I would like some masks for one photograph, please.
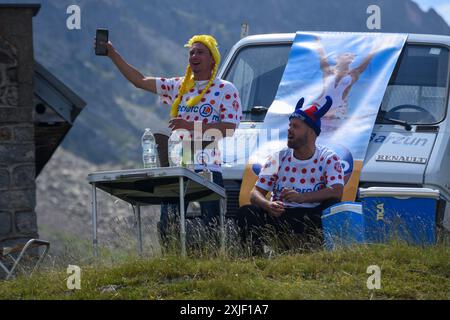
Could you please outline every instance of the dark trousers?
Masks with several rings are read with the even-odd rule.
[[[284,213],[279,217],[274,217],[259,207],[252,205],[247,205],[239,208],[237,216],[237,222],[241,243],[245,247],[250,245],[251,254],[263,254],[263,244],[279,247],[282,250],[288,250],[297,247],[304,249],[311,249],[321,246],[323,241],[321,216],[323,210],[339,201],[330,201],[313,208],[286,208]]]
[[[161,206],[161,211],[159,227],[159,231],[163,242],[167,240],[171,230],[177,230],[179,223],[179,204],[173,204],[163,203]],[[208,201],[200,202],[201,216],[200,221],[196,221],[188,225],[188,229],[191,229],[190,226],[193,225],[194,227],[205,226],[213,229],[219,222],[220,214],[220,203],[219,199],[214,201]],[[213,182],[223,187],[223,180],[222,173],[213,171]],[[185,204],[185,213],[189,204],[187,201]],[[189,230],[185,231],[189,234]]]

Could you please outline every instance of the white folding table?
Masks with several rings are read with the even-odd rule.
[[[140,207],[146,205],[153,205],[163,203],[180,203],[180,224],[181,252],[182,256],[186,256],[186,232],[185,209],[185,201],[201,201],[220,200],[220,221],[221,247],[223,251],[225,247],[225,229],[224,225],[226,205],[226,193],[224,188],[206,179],[198,173],[183,167],[162,167],[160,168],[149,168],[98,172],[90,173],[87,178],[88,182],[92,185],[92,221],[93,243],[94,256],[98,258],[97,221],[97,197],[96,192],[98,188],[108,193],[129,203],[136,208],[136,217],[138,249],[138,253],[142,255],[142,236]]]

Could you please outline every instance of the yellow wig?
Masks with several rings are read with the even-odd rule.
[[[190,107],[195,105],[201,100],[204,95],[208,90],[212,84],[215,78],[220,60],[220,54],[218,48],[217,42],[213,36],[207,35],[194,35],[188,42],[185,47],[191,48],[194,43],[201,43],[205,45],[209,50],[215,62],[209,81],[206,86],[199,95],[188,101],[187,104]],[[170,117],[177,117],[178,113],[178,107],[181,101],[183,95],[193,88],[195,85],[194,77],[190,65],[188,65],[186,71],[184,78],[178,92],[178,96],[173,103],[171,109]]]

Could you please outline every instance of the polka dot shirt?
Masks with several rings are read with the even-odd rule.
[[[200,121],[206,124],[219,123],[223,122],[236,124],[238,126],[242,118],[242,110],[241,103],[238,91],[232,83],[221,79],[216,78],[208,90],[197,105],[190,107],[187,104],[189,100],[199,95],[206,86],[209,80],[195,82],[195,86],[182,96],[178,109],[178,117],[190,121]],[[156,78],[157,93],[160,99],[160,103],[170,109],[174,100],[178,97],[178,92],[182,82],[183,78]],[[200,169],[204,168],[203,162],[212,171],[220,171],[221,159],[220,150],[213,149],[194,155],[194,161],[202,164],[196,165],[196,169]],[[173,133],[171,139],[185,138],[181,134]]]
[[[271,201],[283,201],[286,206],[293,207],[315,207],[321,203],[301,203],[303,204],[284,202],[281,196],[281,192],[283,188],[294,189],[300,193],[305,193],[320,190],[335,184],[344,184],[344,176],[342,166],[339,158],[331,149],[317,144],[314,156],[307,160],[298,160],[293,155],[293,149],[286,148],[269,157],[259,174],[256,186],[272,193]]]

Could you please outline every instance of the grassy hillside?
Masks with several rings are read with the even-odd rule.
[[[0,299],[196,299],[450,299],[450,256],[448,247],[442,246],[423,248],[394,243],[389,245],[362,246],[333,252],[319,251],[310,253],[284,254],[269,258],[258,258],[240,257],[228,258],[219,256],[182,258],[177,255],[165,255],[154,258],[140,258],[129,256],[120,258],[121,262],[104,259],[100,262],[81,265],[81,290],[68,290],[66,285],[68,276],[64,268],[42,271],[30,279],[22,277],[9,281],[0,282]],[[368,290],[366,284],[369,276],[366,272],[369,265],[378,265],[381,269],[381,290]]]

